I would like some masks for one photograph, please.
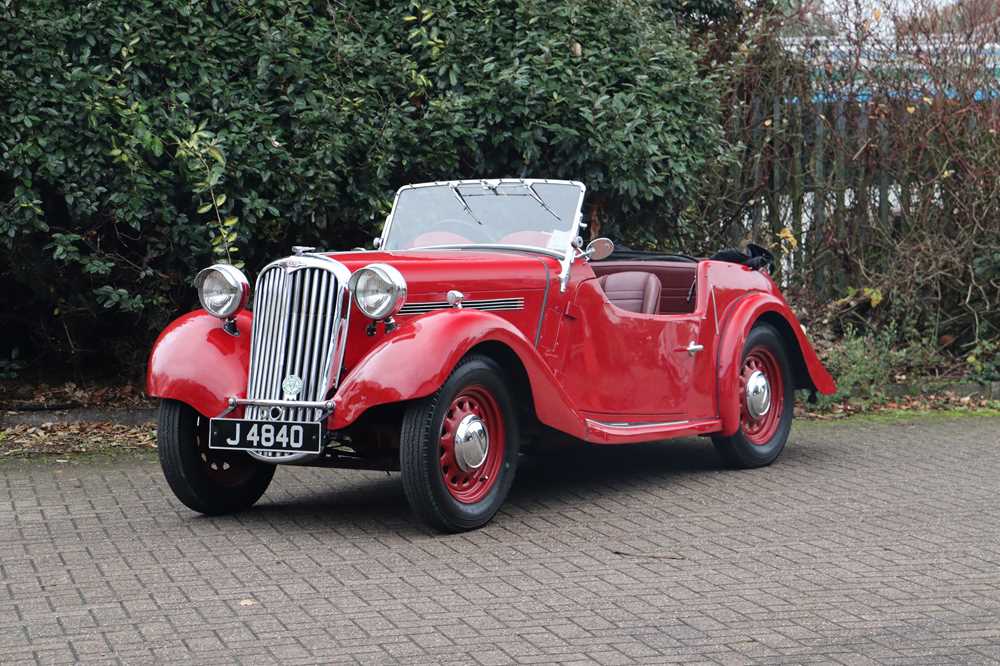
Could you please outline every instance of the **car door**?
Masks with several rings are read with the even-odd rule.
[[[676,421],[713,416],[715,383],[711,355],[714,351],[714,332],[699,313],[670,315],[648,315],[623,310],[609,302],[596,279],[586,279],[579,283],[560,324],[557,343],[562,352],[558,377],[579,410],[588,418],[607,423],[631,423]]]

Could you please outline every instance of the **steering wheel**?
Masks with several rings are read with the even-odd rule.
[[[462,234],[473,240],[484,240],[493,243],[496,239],[493,235],[487,232],[487,226],[473,221],[455,218],[444,218],[436,223],[433,230],[436,231],[453,231],[448,226],[456,226],[476,232],[472,234]]]

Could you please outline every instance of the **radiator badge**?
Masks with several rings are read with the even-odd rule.
[[[303,386],[303,382],[298,376],[291,374],[284,379],[281,386],[285,400],[294,400],[302,390]]]

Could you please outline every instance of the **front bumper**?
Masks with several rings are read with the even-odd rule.
[[[240,407],[258,407],[269,408],[265,420],[276,422],[286,421],[287,410],[297,409],[318,410],[319,416],[316,422],[322,424],[325,430],[326,423],[335,409],[333,400],[319,401],[253,399],[230,397],[227,400],[227,408],[214,418],[220,419],[225,417]],[[323,444],[320,453],[300,452],[266,452],[248,449],[247,453],[258,460],[272,464],[307,463],[319,460],[323,455]]]
[[[251,406],[294,409],[298,408],[305,409],[314,409],[322,411],[324,416],[319,420],[324,420],[332,414],[334,409],[334,404],[333,400],[321,401],[272,400],[258,399],[250,399],[230,397],[227,400],[228,407],[223,412],[216,416],[216,418],[221,418],[229,414],[238,407],[242,407]]]

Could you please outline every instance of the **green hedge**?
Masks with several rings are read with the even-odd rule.
[[[92,359],[108,351],[129,362],[141,361],[154,331],[193,303],[192,275],[228,247],[251,269],[301,243],[341,248],[369,241],[381,225],[395,188],[407,182],[465,176],[540,176],[581,179],[590,186],[599,218],[626,237],[648,240],[662,236],[687,200],[705,161],[717,153],[720,136],[715,82],[698,68],[698,55],[657,2],[591,0],[394,2],[123,0],[81,3],[28,0],[0,3],[0,270],[5,283],[0,309],[10,345],[25,348],[38,360]]]

